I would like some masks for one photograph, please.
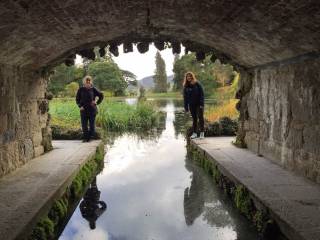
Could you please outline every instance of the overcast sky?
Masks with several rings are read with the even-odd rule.
[[[154,75],[155,65],[155,57],[157,50],[152,43],[149,48],[149,51],[143,54],[140,54],[134,45],[134,51],[129,53],[123,53],[123,45],[119,46],[119,56],[117,57],[112,56],[114,60],[118,65],[121,69],[130,71],[136,75],[138,80],[147,76]],[[166,64],[166,71],[168,76],[173,74],[172,70],[173,66],[174,56],[172,53],[172,49],[164,49],[166,50],[160,51],[160,53]],[[77,55],[76,63],[81,62],[81,57]],[[182,47],[182,53],[184,50]]]

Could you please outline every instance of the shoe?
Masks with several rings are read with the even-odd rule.
[[[200,132],[200,139],[204,139],[204,132]]]
[[[197,138],[197,133],[193,133],[190,138],[193,139]]]

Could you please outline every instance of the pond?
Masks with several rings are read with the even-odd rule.
[[[186,142],[182,132],[187,117],[183,112],[181,101],[166,100],[157,102],[165,114],[163,127],[159,133],[151,136],[142,136],[125,134],[117,137],[107,146],[107,152],[105,156],[105,166],[102,172],[97,175],[89,190],[69,220],[59,239],[64,240],[78,239],[95,240],[101,239],[116,240],[137,240],[152,239],[156,240],[193,239],[231,240],[240,239],[250,240],[258,239],[258,235],[253,226],[241,215],[208,175],[200,168],[187,158]]]

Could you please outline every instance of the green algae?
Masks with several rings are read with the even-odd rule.
[[[248,218],[250,219],[251,217],[253,206],[250,196],[249,191],[242,185],[237,185],[235,191],[234,197],[234,201],[236,206],[240,211],[242,213]]]
[[[69,207],[78,200],[82,196],[86,189],[89,184],[96,175],[96,174],[102,170],[103,166],[104,152],[104,147],[101,143],[97,148],[94,156],[84,165],[83,165],[70,185],[66,189],[63,195],[58,199],[54,201],[48,213],[39,220],[27,240],[49,240],[53,239],[57,232],[59,228],[64,222],[67,216],[69,211]]]
[[[212,176],[214,181],[227,194],[233,201],[237,209],[248,219],[254,224],[257,230],[261,235],[266,236],[271,236],[275,239],[279,236],[285,239],[285,237],[281,233],[275,221],[271,219],[270,215],[266,209],[260,209],[256,207],[248,189],[244,186],[240,184],[236,184],[227,177],[223,175],[218,166],[215,162],[208,157],[205,153],[200,151],[197,147],[189,143],[187,146],[187,152],[188,156],[205,170],[205,172]]]

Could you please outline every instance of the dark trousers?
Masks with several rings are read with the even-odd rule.
[[[85,110],[80,112],[81,118],[81,122],[83,134],[83,138],[88,140],[94,136],[95,132],[95,121],[96,113],[92,111],[87,111]],[[89,124],[89,131],[88,128],[88,122]]]
[[[194,107],[190,107],[190,110],[193,121],[193,125],[192,129],[196,134],[198,125],[198,119],[199,121],[199,128],[200,132],[203,132],[204,130],[204,116],[203,106],[201,109],[200,106],[192,106]]]

